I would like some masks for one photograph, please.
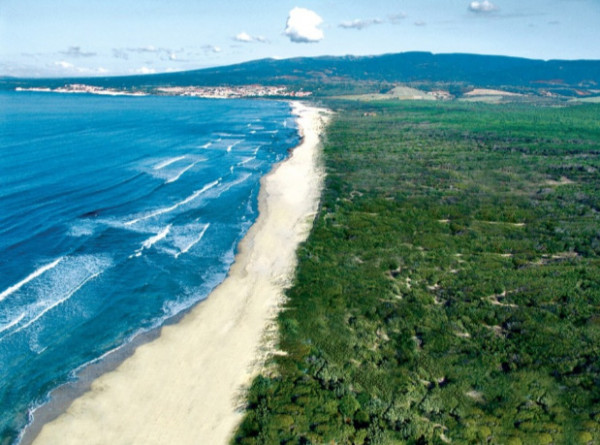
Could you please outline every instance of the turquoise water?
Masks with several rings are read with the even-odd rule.
[[[33,409],[46,401],[51,390],[73,379],[77,370],[204,299],[215,286],[223,280],[233,260],[236,246],[257,216],[257,199],[261,177],[299,141],[288,103],[252,100],[211,100],[177,97],[110,97],[82,95],[1,92],[0,97],[0,444],[16,442]]]

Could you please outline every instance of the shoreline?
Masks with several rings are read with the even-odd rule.
[[[286,160],[274,166],[271,172],[262,178],[259,196],[259,216],[239,245],[238,253],[226,279],[201,303],[182,316],[178,323],[164,325],[157,336],[142,344],[106,373],[91,378],[68,403],[63,401],[61,412],[47,415],[29,435],[26,443],[43,444],[164,444],[226,443],[232,437],[244,414],[239,405],[241,394],[261,368],[265,359],[266,333],[282,303],[285,289],[291,284],[297,262],[296,249],[307,237],[318,208],[324,175],[319,159],[320,134],[325,124],[324,110],[293,102],[293,113],[297,118],[301,141]]]

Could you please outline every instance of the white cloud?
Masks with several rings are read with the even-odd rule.
[[[292,42],[299,43],[312,43],[321,41],[324,37],[324,32],[318,27],[323,23],[323,19],[316,13],[314,11],[303,8],[295,7],[290,11],[286,25],[285,34]]]
[[[102,67],[93,68],[87,67],[77,66],[69,62],[62,60],[64,61],[55,61],[52,66],[53,70],[56,70],[60,71],[60,75],[89,75],[106,74],[110,72]]]
[[[252,36],[245,32],[241,32],[234,37],[234,40],[241,42],[252,42],[253,40]]]
[[[233,40],[240,42],[247,43],[251,43],[255,42],[262,43],[267,43],[268,41],[265,37],[261,36],[253,36],[245,32],[242,32],[233,37]]]
[[[414,22],[414,25],[420,27],[426,26],[426,22],[424,21],[419,20],[419,21]]]
[[[340,23],[339,27],[347,29],[355,29],[360,30],[369,26],[383,24],[384,22],[383,20],[375,18],[376,19],[356,19],[352,21],[347,21]]]
[[[469,10],[476,13],[490,13],[499,9],[493,3],[488,0],[484,0],[482,1],[472,1],[469,5]]]
[[[133,69],[133,73],[138,74],[151,74],[156,73],[156,70],[154,68],[150,68],[146,66],[143,66],[139,68],[134,70]]]
[[[54,62],[54,65],[61,68],[66,69],[72,69],[76,67],[71,63],[64,61],[56,61],[58,62]]]

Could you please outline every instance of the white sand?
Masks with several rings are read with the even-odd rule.
[[[493,89],[474,89],[471,91],[466,93],[465,96],[519,96],[523,96],[523,94]]]
[[[291,282],[296,264],[296,248],[307,237],[316,213],[322,185],[323,171],[319,163],[319,135],[327,119],[322,110],[295,104],[295,110],[304,139],[288,160],[279,165],[263,179],[259,204],[260,215],[240,245],[240,251],[227,278],[210,296],[175,325],[164,327],[157,339],[140,347],[114,371],[106,373],[93,382],[90,390],[72,403],[65,413],[43,427],[34,444],[55,445],[186,444],[226,444],[244,415],[236,410],[240,393],[259,369],[261,341],[266,328],[272,320],[283,298],[283,291]]]

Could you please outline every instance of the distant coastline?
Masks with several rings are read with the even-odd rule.
[[[263,97],[278,98],[292,97],[295,98],[304,98],[311,96],[312,92],[300,91],[290,91],[286,87],[278,86],[272,86],[252,85],[228,87],[201,87],[197,86],[179,87],[159,87],[149,92],[130,90],[121,90],[114,88],[107,88],[84,84],[75,83],[56,88],[42,87],[16,87],[14,91],[21,92],[42,92],[59,93],[90,94],[114,96],[147,96],[151,94],[171,96],[180,96],[219,99],[246,98],[259,98]]]
[[[600,60],[540,60],[515,57],[457,53],[437,54],[416,51],[410,52],[364,56],[333,56],[254,60],[238,64],[186,71],[111,77],[25,78],[0,77],[0,89],[28,91],[85,92],[93,94],[123,94],[136,93],[176,95],[217,98],[249,97],[292,98],[312,96],[319,97],[347,97],[372,100],[387,99],[401,100],[424,99],[446,100],[453,98],[495,103],[510,101],[541,101],[596,100],[600,95]]]

